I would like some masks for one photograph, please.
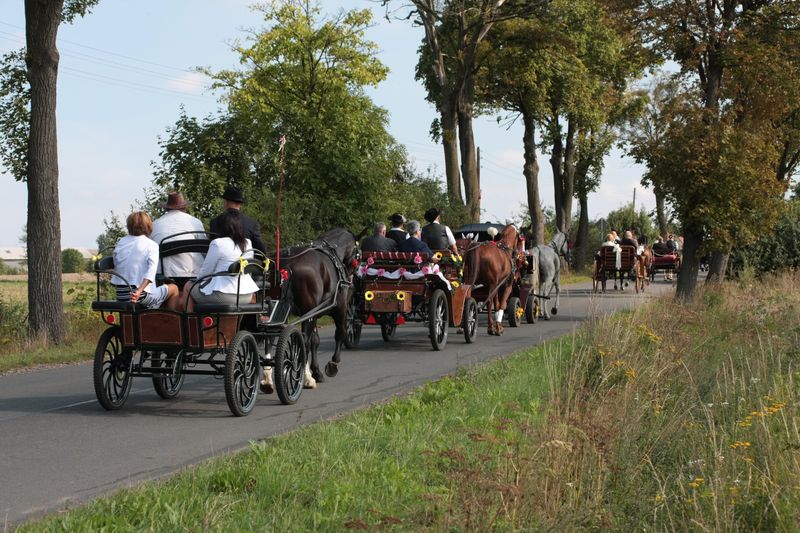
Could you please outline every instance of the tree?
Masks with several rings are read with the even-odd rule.
[[[62,259],[62,273],[79,273],[85,271],[85,262],[82,255],[78,250],[72,248],[68,248],[61,251]]]
[[[180,188],[194,203],[195,215],[206,217],[220,210],[220,194],[228,182],[243,188],[247,199],[244,209],[261,222],[265,237],[275,228],[279,171],[277,158],[278,138],[285,135],[285,187],[282,200],[282,239],[288,242],[304,242],[335,226],[345,226],[357,231],[391,214],[389,205],[398,210],[396,193],[418,185],[427,191],[429,183],[409,169],[405,151],[387,132],[387,113],[371,101],[363,88],[376,85],[386,77],[387,69],[376,57],[377,46],[363,37],[372,20],[369,10],[342,11],[332,16],[324,16],[318,5],[288,0],[261,7],[268,28],[254,35],[251,43],[237,48],[243,69],[211,73],[217,88],[224,91],[225,109],[201,121],[183,114],[161,142],[161,162],[155,164],[155,185],[159,195],[167,188]]]
[[[37,244],[27,250],[29,273],[28,296],[29,311],[28,324],[30,334],[58,344],[63,340],[65,332],[62,303],[60,236],[56,118],[56,85],[59,57],[56,45],[56,36],[60,24],[85,15],[99,0],[25,0],[26,36],[26,50],[3,55],[0,70],[0,137],[3,141],[0,151],[0,160],[15,179],[28,182],[28,214],[27,229],[31,241]]]
[[[783,43],[796,31],[798,6],[794,3],[768,0],[754,1],[724,0],[712,2],[693,0],[678,4],[664,0],[651,0],[640,4],[639,19],[656,51],[680,64],[681,96],[685,103],[676,105],[666,124],[668,141],[658,163],[667,174],[654,173],[652,177],[674,206],[681,219],[685,238],[681,277],[678,282],[677,299],[691,299],[696,285],[700,250],[705,246],[715,251],[708,279],[722,279],[732,243],[743,244],[754,237],[747,224],[761,225],[777,213],[775,202],[781,194],[775,176],[779,167],[780,154],[774,145],[776,138],[768,107],[752,104],[761,100],[765,85],[771,85],[778,79],[761,69],[772,64],[772,56],[757,63],[742,62],[754,50],[759,51],[767,44],[776,58],[792,46]],[[770,29],[759,32],[759,21]]]
[[[108,254],[110,249],[114,247],[119,239],[127,235],[127,230],[125,226],[118,215],[112,211],[107,219],[104,218],[103,223],[105,228],[103,233],[98,236],[96,240],[98,248],[98,253],[103,253],[104,251]]]

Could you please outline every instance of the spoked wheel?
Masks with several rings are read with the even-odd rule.
[[[169,367],[170,363],[173,365],[168,373],[154,373],[152,377],[153,385],[156,392],[162,399],[172,399],[178,396],[180,390],[184,382],[185,376],[183,372],[183,351],[179,351],[175,356],[174,360],[170,361],[170,355],[164,353],[158,354],[154,354],[152,360],[152,366],[157,367],[164,366]]]
[[[444,293],[441,289],[436,289],[433,294],[429,302],[428,314],[429,328],[429,336],[433,349],[437,351],[443,349],[447,341],[448,329],[449,311],[446,297]]]
[[[99,403],[107,410],[116,410],[121,408],[126,401],[130,392],[132,380],[130,372],[131,368],[132,356],[131,350],[124,350],[119,327],[114,326],[105,330],[101,335],[96,348],[93,369],[93,378],[96,395]]]
[[[225,364],[225,379],[224,379],[226,399],[231,412],[236,416],[245,416],[251,411],[255,404],[261,375],[257,343],[252,334],[246,331],[238,331],[227,349]]]
[[[362,323],[357,310],[354,295],[350,301],[345,319],[346,334],[343,342],[346,348],[351,349],[357,348],[359,344],[362,330]]]
[[[525,311],[525,318],[528,324],[532,324],[536,323],[538,316],[538,305],[537,298],[532,294],[530,294],[526,302]]]
[[[475,339],[478,325],[478,308],[475,299],[470,297],[465,300],[461,326],[463,330],[464,336],[466,343],[473,343]]]
[[[506,310],[510,327],[517,327],[520,323],[522,316],[523,310],[520,305],[520,301],[518,297],[511,296],[507,303]]]
[[[294,404],[299,398],[303,389],[303,382],[307,356],[303,337],[299,330],[293,326],[284,326],[276,345],[274,375],[275,387],[279,398],[284,405]]]
[[[397,328],[396,321],[396,314],[388,314],[384,316],[384,319],[381,323],[381,333],[382,337],[385,342],[390,342],[394,337]]]

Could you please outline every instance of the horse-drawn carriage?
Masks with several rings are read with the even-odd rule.
[[[657,253],[653,250],[653,255],[648,274],[651,282],[655,282],[655,276],[658,271],[662,271],[666,274],[675,274],[679,275],[681,262],[679,253],[675,251],[664,253]]]
[[[631,245],[619,245],[618,247],[606,246],[601,246],[598,251],[599,257],[597,261],[593,283],[593,288],[594,292],[600,291],[605,292],[608,279],[613,280],[614,288],[617,289],[617,282],[619,279],[619,287],[624,290],[625,276],[630,280],[636,281],[636,265],[637,261],[636,248]],[[636,286],[638,293],[638,283]]]
[[[217,276],[232,276],[239,284],[242,275],[250,274],[259,287],[256,303],[249,303],[250,295],[235,304],[196,304],[191,312],[181,312],[164,309],[148,309],[137,303],[101,298],[101,283],[108,275],[116,275],[128,283],[114,269],[113,257],[105,257],[95,262],[97,293],[92,309],[98,312],[108,327],[101,335],[96,348],[93,369],[94,386],[98,401],[106,410],[116,410],[124,405],[129,395],[133,377],[150,377],[157,395],[165,399],[175,398],[179,394],[186,375],[209,375],[223,377],[227,405],[235,416],[246,416],[255,405],[262,367],[275,367],[275,387],[282,403],[291,404],[297,401],[302,391],[306,357],[305,343],[300,331],[293,323],[288,323],[291,307],[279,298],[281,275],[269,267],[271,262],[254,250],[254,256],[234,262],[227,271],[215,273],[197,280],[198,285]],[[175,241],[162,248],[161,257],[183,253],[206,253],[210,242],[208,237]]]
[[[359,341],[362,325],[380,325],[383,340],[389,342],[394,336],[397,326],[410,322],[426,323],[431,344],[434,350],[442,350],[447,343],[449,327],[462,327],[466,343],[473,342],[476,334],[478,311],[477,304],[471,296],[471,286],[462,283],[462,258],[445,250],[435,252],[432,257],[425,253],[405,252],[363,252],[360,266],[354,279],[354,291],[348,321],[348,334],[344,344],[349,347],[355,347]]]

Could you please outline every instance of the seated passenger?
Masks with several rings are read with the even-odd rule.
[[[117,242],[113,252],[114,270],[119,274],[112,276],[111,283],[116,286],[116,296],[118,301],[128,301],[140,304],[147,308],[156,309],[164,305],[168,309],[177,310],[180,302],[178,287],[172,284],[155,285],[155,281],[159,249],[157,244],[149,238],[152,232],[152,220],[145,212],[133,212],[128,216],[126,222],[128,234]]]
[[[218,227],[219,237],[211,241],[207,255],[197,275],[199,282],[187,283],[184,289],[184,297],[191,295],[186,311],[191,311],[194,303],[232,305],[239,303],[254,303],[258,286],[249,274],[233,275],[220,275],[200,280],[215,273],[227,272],[231,264],[242,258],[252,258],[251,241],[245,238],[241,220],[242,214],[236,209],[227,209],[221,216]]]
[[[425,253],[431,255],[433,254],[428,245],[421,240],[421,230],[420,223],[415,220],[410,220],[406,226],[408,231],[409,237],[398,246],[398,251],[405,252],[412,252]]]
[[[394,213],[390,219],[392,226],[386,233],[386,237],[395,241],[397,245],[408,238],[408,233],[402,228],[406,221],[405,217],[399,213]]]
[[[634,237],[632,231],[626,230],[623,237],[618,244],[622,245],[626,245],[633,246],[638,249],[639,245],[637,241]]]
[[[397,250],[397,244],[395,240],[386,237],[387,230],[386,225],[382,222],[377,222],[374,227],[374,231],[373,235],[362,240],[360,247],[362,251],[383,252],[391,252]]]
[[[664,243],[663,238],[659,235],[656,240],[652,247],[653,253],[659,255],[669,255],[670,251],[666,243]]]
[[[168,239],[167,242],[174,242],[181,240],[205,238],[205,230],[200,220],[186,213],[186,208],[192,203],[185,200],[182,192],[169,192],[167,202],[160,205],[166,211],[162,216],[153,221],[153,230],[150,238],[160,245],[165,238],[181,233],[190,232],[175,239]],[[158,267],[158,273],[179,282],[191,278],[195,278],[204,258],[201,253],[182,253],[162,258]]]
[[[450,228],[440,222],[442,212],[436,208],[430,208],[425,212],[424,217],[430,223],[421,229],[421,240],[427,244],[432,249],[440,250],[449,249],[452,253],[457,254],[456,240]]]

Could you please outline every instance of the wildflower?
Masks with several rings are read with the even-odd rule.
[[[659,503],[663,501],[664,500],[664,496],[661,494],[657,494],[654,499],[656,503]]]
[[[747,441],[736,441],[729,446],[733,449],[742,448],[749,448],[751,445],[751,443]]]
[[[625,371],[625,376],[630,380],[635,380],[637,376],[637,373],[634,369],[630,368],[629,369]]]

